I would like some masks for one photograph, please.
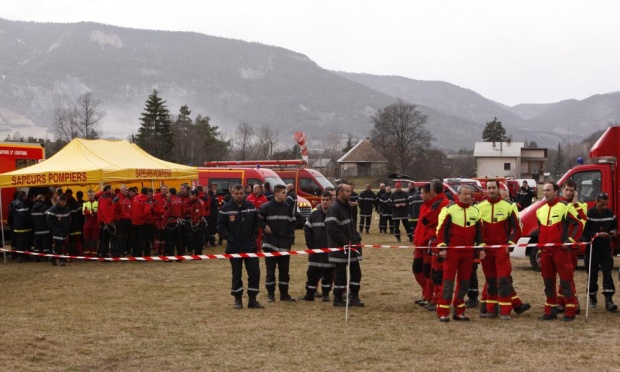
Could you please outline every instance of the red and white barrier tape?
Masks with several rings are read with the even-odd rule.
[[[70,255],[64,255],[40,253],[34,252],[13,250],[0,248],[0,252],[15,253],[41,257],[97,261],[176,261],[204,260],[215,259],[250,258],[277,257],[295,255],[305,255],[326,253],[345,250],[347,248],[323,248],[302,250],[298,251],[274,252],[248,253],[197,255],[168,256],[124,257],[116,257],[112,258],[108,257],[94,257]]]
[[[574,243],[546,243],[516,244],[510,245],[506,244],[502,245],[492,245],[480,246],[470,245],[456,246],[452,246],[438,247],[441,248],[454,249],[475,248],[494,249],[498,248],[515,247],[547,247],[570,246],[578,246],[590,244],[589,242],[576,242]],[[403,249],[407,249],[416,248],[415,246],[411,245],[404,246],[400,245],[365,245],[352,245],[353,247],[370,248],[384,248]],[[429,248],[429,246],[419,246],[418,248],[424,249]],[[438,248],[435,246],[430,246],[432,248]]]
[[[197,255],[163,256],[129,257],[95,257],[71,255],[64,255],[40,253],[27,251],[22,251],[0,248],[0,251],[8,253],[15,253],[41,257],[96,261],[181,261],[240,258],[255,258],[274,257],[296,255],[302,255],[319,254],[346,250],[350,246],[346,246],[342,248],[322,248],[293,251],[272,252],[223,254]],[[573,243],[551,243],[541,244],[537,243],[527,244],[477,246],[473,245],[441,247],[443,248],[456,249],[475,248],[496,249],[510,247],[548,247],[569,246],[573,247],[590,244],[587,242],[577,242]],[[353,251],[356,248],[379,248],[402,249],[408,249],[417,248],[412,245],[403,246],[401,245],[351,245]],[[420,248],[430,248],[427,246],[421,246]]]

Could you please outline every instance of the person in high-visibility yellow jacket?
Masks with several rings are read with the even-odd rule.
[[[439,257],[444,260],[443,265],[442,292],[437,304],[437,314],[441,322],[449,322],[450,303],[452,302],[454,309],[453,319],[459,321],[466,321],[471,320],[464,314],[466,309],[464,299],[468,289],[474,258],[474,245],[483,245],[482,232],[482,226],[479,209],[472,205],[472,189],[466,186],[460,186],[458,192],[458,200],[448,205],[441,210],[437,232],[437,245],[440,249]],[[483,247],[479,253],[481,260],[486,256]],[[457,281],[455,290],[455,276]]]

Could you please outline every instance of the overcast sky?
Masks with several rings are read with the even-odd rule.
[[[91,21],[133,28],[196,32],[284,47],[306,55],[325,69],[386,75],[399,75],[415,79],[446,81],[475,91],[490,99],[509,105],[521,103],[548,103],[570,98],[583,99],[592,95],[620,90],[620,0],[561,1],[528,0],[510,1],[499,0],[481,1],[451,0],[442,1],[392,0],[373,1],[359,0],[321,0],[305,1],[283,0],[179,0],[166,2],[154,0],[54,0],[6,0],[0,8],[0,17],[12,20],[48,22],[68,22]]]

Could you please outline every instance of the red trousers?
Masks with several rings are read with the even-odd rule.
[[[439,259],[441,258],[438,255],[439,249],[435,247],[431,248],[431,252],[427,255],[431,265],[431,279],[426,283],[425,292],[425,299],[428,295],[432,304],[437,304],[439,297],[441,293],[443,278],[443,269],[444,261]]]
[[[516,308],[520,307],[523,303],[516,292],[513,285],[512,284],[512,277],[510,278],[511,304],[513,309]],[[481,306],[485,306],[488,312],[489,307],[486,305],[487,297],[488,297],[487,292],[487,283],[485,282],[481,296]],[[493,313],[497,312],[497,309],[494,307],[492,311]]]
[[[455,315],[462,315],[465,311],[465,307],[464,298],[469,288],[469,283],[473,265],[474,253],[474,249],[453,249],[448,250],[446,259],[443,263],[443,272],[442,291],[437,303],[437,316],[449,316],[450,305],[451,301],[454,308]],[[456,278],[456,287],[455,284],[455,276]]]
[[[575,269],[576,270],[578,262],[578,251],[579,253],[578,247],[571,247],[571,260],[573,267],[573,273]],[[558,304],[562,307],[566,306],[565,305],[565,299],[560,286],[558,286]],[[571,282],[571,287],[573,291],[573,293],[577,299],[577,304],[579,304],[574,281],[573,279]]]
[[[556,274],[560,279],[560,287],[565,299],[565,316],[575,316],[577,309],[577,299],[574,293],[573,274],[574,270],[572,262],[571,250],[562,247],[558,248],[550,248],[545,247],[542,251],[541,258],[541,273],[543,278],[546,298],[545,309],[545,314],[550,314],[553,307],[557,309],[558,297],[556,290]]]
[[[427,278],[424,271],[424,256],[428,254],[424,252],[428,250],[428,248],[416,247],[414,251],[413,258],[412,271],[415,279],[420,286],[424,296],[424,292],[426,285]]]
[[[509,315],[512,309],[511,296],[511,281],[510,277],[512,268],[509,255],[504,247],[496,249],[490,249],[486,250],[486,255],[485,259],[481,260],[482,267],[486,280],[486,287],[487,293],[486,302],[487,312],[491,313],[495,313],[495,304],[499,305],[500,314]]]

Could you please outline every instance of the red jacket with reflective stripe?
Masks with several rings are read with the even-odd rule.
[[[462,204],[459,202],[453,202],[441,210],[439,217],[439,225],[437,231],[437,238],[438,246],[446,246],[479,245],[483,243],[482,236],[482,224],[480,220],[480,211],[474,206]]]
[[[542,205],[536,212],[539,226],[539,243],[565,243],[577,241],[581,236],[583,230],[583,226],[573,205],[557,198]],[[542,251],[551,250],[562,248],[560,247],[543,247]]]
[[[420,209],[419,217],[414,234],[414,240],[413,242],[415,246],[423,246],[427,245],[431,239],[436,237],[436,233],[439,215],[443,207],[447,206],[451,202],[444,196],[446,195],[442,193],[423,203]]]
[[[520,236],[521,230],[516,204],[501,198],[495,200],[487,199],[476,205],[481,214],[483,237],[484,243],[488,245],[505,244],[509,242],[516,243]]]

